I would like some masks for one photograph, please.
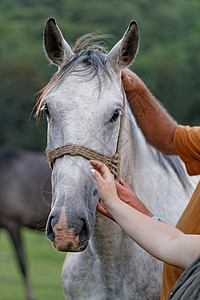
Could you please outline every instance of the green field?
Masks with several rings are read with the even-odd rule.
[[[65,259],[65,253],[56,252],[49,241],[46,237],[44,233],[35,232],[31,230],[25,229],[23,231],[23,236],[25,247],[26,255],[28,263],[30,279],[34,293],[37,299],[38,300],[64,300],[64,296],[61,284],[61,271],[64,259]],[[22,277],[19,271],[17,263],[16,264],[15,254],[8,235],[5,230],[0,230],[0,300],[22,300],[26,299],[25,294]]]

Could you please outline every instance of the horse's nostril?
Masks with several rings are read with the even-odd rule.
[[[82,221],[82,226],[81,230],[79,234],[79,238],[80,242],[83,242],[88,239],[89,233],[90,235],[89,230],[89,228],[88,223],[85,219],[81,219]]]
[[[96,188],[93,192],[93,193],[94,198],[97,194],[97,190]]]
[[[53,230],[53,217],[50,217],[47,223],[46,232],[48,238],[53,242],[55,242],[55,234]]]
[[[75,230],[74,228],[74,236],[78,236],[80,241],[80,242],[85,241],[88,237],[89,230],[88,227],[87,221],[83,218],[81,218],[79,222],[79,228],[78,226]]]
[[[67,244],[67,248],[69,249],[73,247],[75,245],[71,242]]]

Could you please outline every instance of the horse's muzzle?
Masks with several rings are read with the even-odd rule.
[[[53,242],[54,246],[58,251],[71,252],[80,252],[84,250],[87,246],[89,238],[88,236],[88,232],[87,228],[86,221],[82,219],[79,222],[79,228],[78,230],[72,227],[69,228],[66,221],[65,210],[63,206],[58,222],[56,222],[56,217],[52,214],[50,214],[47,224],[46,231],[48,238]]]

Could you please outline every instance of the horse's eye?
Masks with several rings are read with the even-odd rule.
[[[42,108],[41,107],[41,111],[44,111],[47,117],[50,117],[50,115],[47,103],[45,101],[44,104]]]
[[[117,109],[114,113],[111,119],[111,122],[115,122],[121,114],[122,114],[120,109]]]

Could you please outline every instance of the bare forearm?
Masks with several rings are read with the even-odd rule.
[[[137,243],[152,255],[157,258],[163,261],[176,266],[180,267],[185,268],[193,261],[200,251],[200,237],[196,236],[187,236],[177,229],[176,228],[162,222],[154,220],[151,218],[142,214],[121,201],[117,201],[113,204],[107,208],[112,215],[116,221],[126,233],[128,235]],[[195,239],[198,239],[197,244],[192,245]],[[199,245],[198,249],[195,245]],[[195,249],[197,248],[197,252]]]
[[[130,106],[136,118],[138,124],[147,140],[157,149],[165,154],[172,155],[176,154],[173,144],[173,135],[177,125],[173,119],[151,93],[139,77],[130,71],[128,70],[126,75],[123,80],[125,87],[127,98],[130,104]]]
[[[185,268],[200,254],[200,235],[186,235],[176,228],[159,221],[152,219],[152,218],[141,213],[126,203],[120,200],[119,196],[118,196],[115,184],[114,177],[110,172],[107,166],[100,162],[96,161],[90,161],[91,165],[97,169],[92,169],[91,173],[97,183],[99,196],[104,207],[127,234],[137,243],[152,255],[161,260],[173,265]],[[126,191],[128,189],[124,187]],[[137,203],[139,200],[137,197]]]

